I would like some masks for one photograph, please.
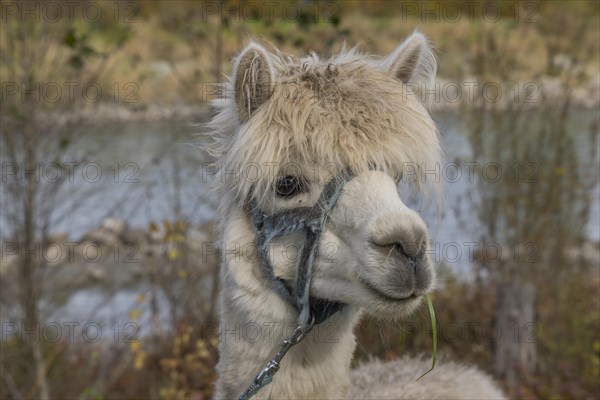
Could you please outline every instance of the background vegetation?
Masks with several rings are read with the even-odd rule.
[[[295,55],[311,51],[326,55],[346,45],[358,45],[367,53],[388,54],[417,27],[437,46],[440,85],[490,82],[504,89],[504,101],[490,102],[481,91],[453,102],[443,94],[433,102],[434,115],[454,115],[462,121],[462,133],[473,153],[449,161],[494,163],[507,172],[518,166],[534,165],[533,180],[524,179],[530,169],[492,180],[479,168],[466,196],[446,212],[455,216],[457,231],[468,231],[476,223],[479,243],[535,245],[532,259],[523,247],[512,253],[515,257],[491,259],[485,252],[475,252],[465,275],[439,261],[443,285],[434,297],[440,331],[440,350],[444,357],[475,363],[496,376],[511,396],[522,398],[600,398],[600,287],[599,244],[585,232],[598,198],[598,116],[579,122],[581,109],[598,107],[600,96],[600,4],[586,1],[404,2],[371,1],[281,1],[270,14],[268,5],[249,1],[138,1],[50,2],[61,10],[60,17],[43,2],[2,2],[0,40],[2,188],[0,192],[2,256],[0,267],[0,318],[2,325],[0,368],[2,398],[209,398],[212,392],[217,356],[216,309],[218,250],[206,246],[214,238],[212,212],[216,203],[197,173],[203,169],[201,152],[191,154],[171,145],[194,140],[187,122],[205,122],[215,85],[230,71],[230,61],[251,37]],[[97,201],[105,186],[70,179],[65,166],[72,164],[76,175],[101,152],[101,144],[91,145],[101,134],[114,141],[114,122],[151,121],[142,129],[159,129],[165,136],[135,177],[136,181],[114,198]],[[367,320],[360,327],[356,363],[374,356],[389,359],[408,353],[430,353],[431,346],[426,312],[404,323],[382,324]],[[518,351],[536,352],[533,360],[497,367],[500,343],[484,327],[503,326],[501,292],[515,286],[534,288],[533,326],[510,331]],[[134,294],[122,315],[106,318],[99,308],[84,309],[86,316],[70,338],[60,315],[77,293],[98,293],[107,301],[124,293]],[[154,190],[166,193],[159,212],[138,225],[128,214],[153,202]],[[66,258],[66,242],[102,249],[102,256],[90,263],[89,257]],[[64,169],[58,179],[19,172],[34,171],[54,163]],[[89,340],[80,328],[91,321],[103,327],[103,340]],[[123,182],[130,170],[125,163],[103,173]],[[78,232],[70,221],[75,213],[89,214],[84,233]],[[50,257],[47,248],[63,250],[60,256]],[[108,210],[104,214],[92,213],[100,204]]]

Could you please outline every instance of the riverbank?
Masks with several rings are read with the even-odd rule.
[[[72,240],[66,233],[51,233],[42,241],[35,243],[35,257],[43,266],[40,272],[45,275],[41,289],[53,303],[60,304],[68,300],[70,296],[82,289],[114,293],[142,283],[147,283],[160,278],[160,285],[176,284],[178,280],[191,276],[209,275],[214,272],[218,261],[213,224],[209,223],[198,226],[188,226],[183,220],[173,223],[166,221],[160,224],[151,223],[147,228],[130,227],[125,220],[115,218],[106,218],[96,227],[91,229],[76,240]],[[24,244],[15,241],[5,240],[2,244],[0,267],[0,276],[6,282],[17,281],[22,259],[25,255]]]
[[[432,112],[482,109],[508,110],[517,108],[525,110],[543,107],[557,107],[565,102],[568,94],[570,106],[576,109],[593,110],[600,107],[600,72],[593,81],[586,85],[568,89],[559,78],[544,77],[539,81],[524,81],[504,83],[490,82],[481,82],[475,78],[459,82],[442,78],[437,80],[428,95],[429,106]],[[126,122],[172,120],[205,121],[211,116],[211,106],[208,102],[167,104],[138,103],[124,104],[112,102],[82,103],[80,107],[72,107],[61,112],[54,112],[43,111],[38,114],[39,121],[51,122],[59,126],[63,126],[76,123],[95,124],[106,122]]]

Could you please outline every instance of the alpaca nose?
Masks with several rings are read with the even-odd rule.
[[[423,255],[424,250],[423,243],[399,242],[392,245],[398,252],[410,259],[416,259]]]
[[[423,256],[427,247],[428,236],[425,224],[419,216],[410,210],[410,213],[406,213],[382,216],[376,220],[371,229],[371,240],[376,246],[394,249],[408,258],[416,259]]]

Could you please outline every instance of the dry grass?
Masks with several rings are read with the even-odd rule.
[[[122,85],[133,81],[138,87],[137,97],[142,104],[176,104],[182,102],[202,102],[203,83],[222,81],[230,66],[230,61],[251,37],[274,45],[284,52],[297,54],[312,51],[326,55],[337,50],[346,42],[349,46],[360,45],[365,52],[384,55],[389,53],[409,34],[416,29],[425,33],[438,48],[439,74],[444,79],[461,81],[469,76],[484,79],[501,79],[482,70],[477,58],[478,49],[492,39],[502,43],[502,55],[511,60],[511,78],[517,81],[537,80],[547,73],[554,56],[562,54],[557,49],[568,48],[573,61],[577,63],[589,54],[582,68],[581,84],[586,85],[596,74],[600,62],[595,35],[589,33],[599,31],[598,5],[575,1],[568,4],[556,2],[536,3],[535,22],[527,23],[524,16],[514,17],[514,2],[506,2],[507,16],[495,22],[481,18],[481,11],[475,11],[473,22],[466,14],[455,21],[442,12],[437,21],[417,15],[402,15],[400,5],[393,11],[382,4],[361,9],[358,4],[339,4],[336,24],[318,15],[316,23],[301,24],[297,21],[279,18],[269,23],[230,16],[224,23],[212,15],[202,22],[202,5],[187,3],[182,8],[172,7],[167,3],[141,3],[137,22],[125,24],[88,24],[78,20],[74,25],[56,24],[50,29],[56,33],[45,37],[45,44],[56,48],[55,59],[60,65],[70,51],[62,43],[64,31],[72,27],[77,35],[88,35],[90,45],[98,54],[87,59],[85,75],[92,74],[99,64],[109,62],[101,76],[92,78],[107,89],[117,81]],[[59,69],[51,68],[37,77],[42,81],[60,81],[66,77]],[[10,56],[2,68],[3,76],[11,80]],[[8,36],[3,34],[2,49],[9,49]],[[10,24],[5,24],[4,30],[16,29]],[[220,51],[218,44],[219,33],[223,42]],[[49,60],[45,65],[50,67],[58,64]],[[111,8],[106,2],[106,13]]]

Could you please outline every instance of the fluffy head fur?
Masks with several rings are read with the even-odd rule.
[[[257,44],[250,44],[238,58],[224,97],[214,102],[218,113],[209,125],[210,142],[208,150],[216,160],[224,179],[218,179],[229,199],[235,193],[234,201],[241,202],[251,193],[258,199],[264,199],[276,179],[292,170],[307,176],[325,168],[329,176],[347,168],[356,174],[376,167],[396,178],[403,177],[421,190],[425,181],[423,171],[440,161],[441,153],[436,128],[419,96],[410,88],[419,88],[421,82],[432,80],[435,73],[435,60],[425,38],[417,33],[388,58],[382,60],[359,54],[356,50],[344,51],[324,61],[314,54],[301,58],[268,52]]]

